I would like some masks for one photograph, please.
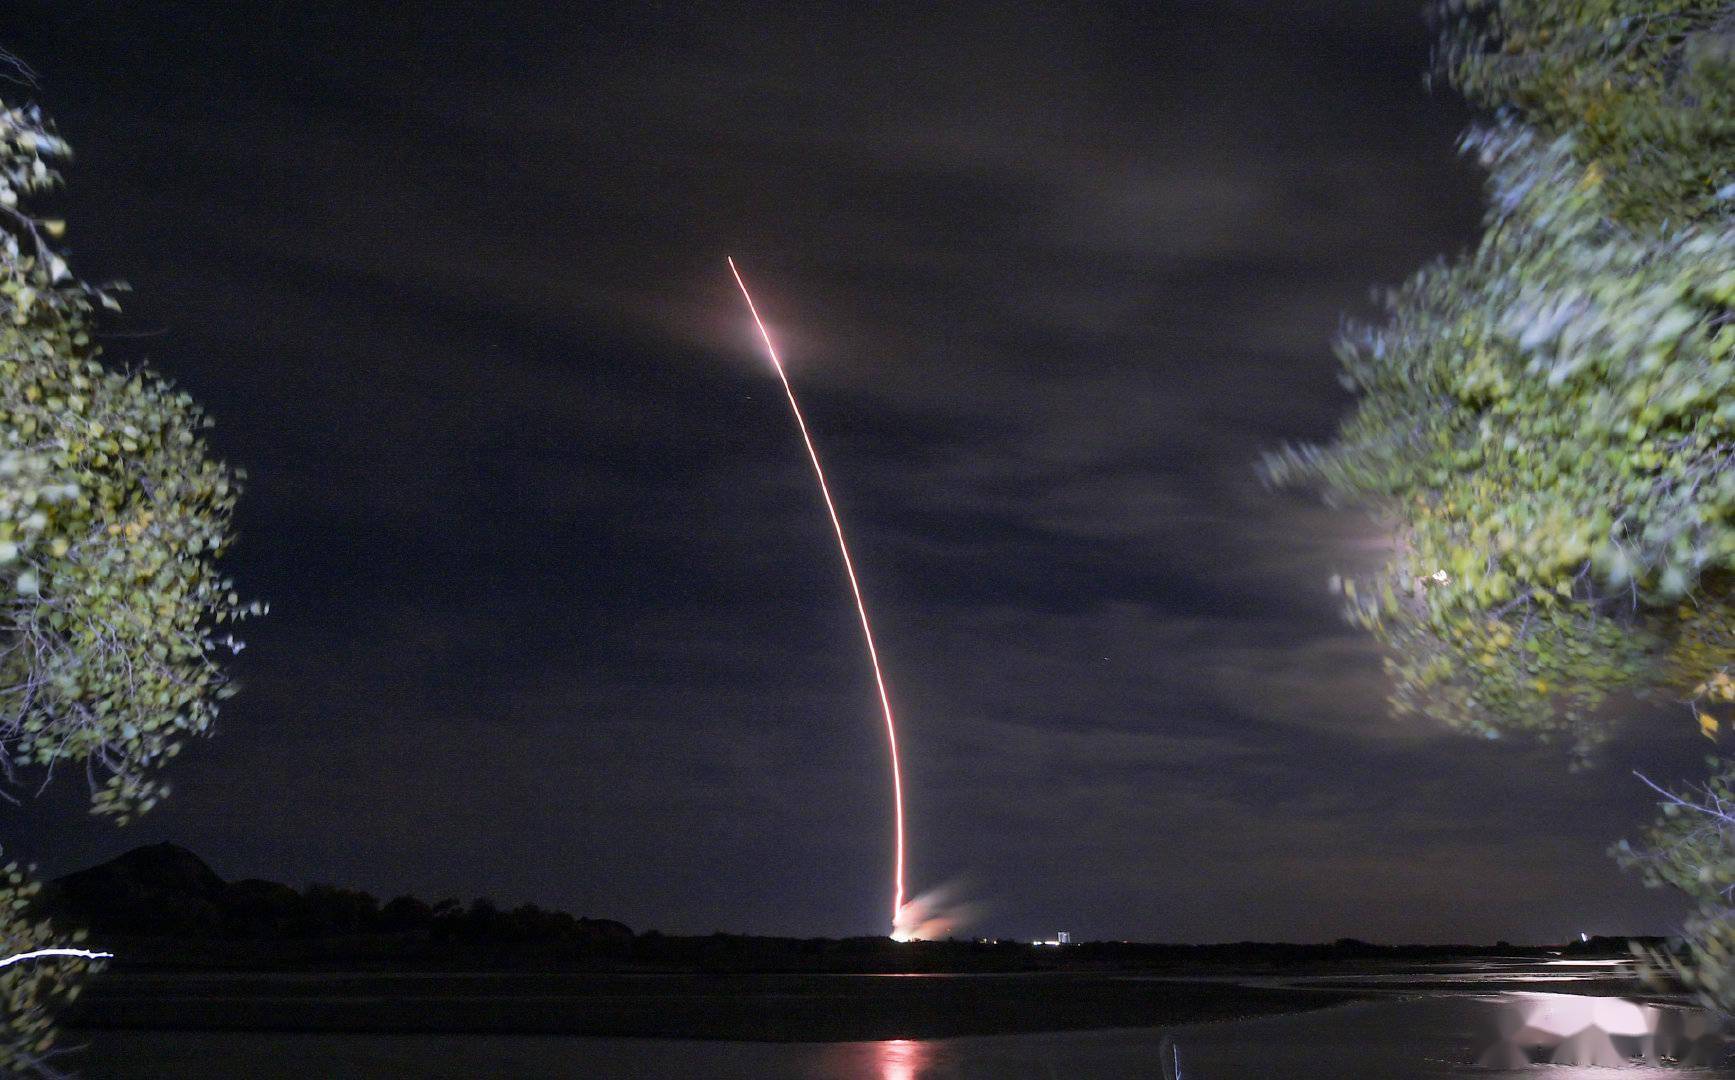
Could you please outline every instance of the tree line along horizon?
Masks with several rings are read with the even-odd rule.
[[[1384,646],[1395,711],[1416,713],[1480,738],[1546,740],[1585,764],[1642,699],[1669,701],[1712,742],[1704,777],[1678,790],[1659,786],[1659,816],[1637,841],[1617,844],[1616,859],[1694,902],[1676,945],[1649,955],[1716,1009],[1735,1013],[1735,759],[1714,749],[1735,718],[1735,0],[1442,0],[1430,8],[1438,33],[1435,74],[1485,113],[1462,143],[1488,171],[1484,236],[1471,252],[1427,267],[1384,295],[1382,316],[1340,337],[1341,380],[1358,398],[1334,441],[1270,453],[1260,467],[1270,483],[1314,488],[1348,511],[1374,514],[1395,540],[1393,557],[1372,575],[1337,580],[1348,616]],[[157,372],[104,359],[94,328],[125,287],[80,281],[59,245],[66,226],[26,205],[55,184],[69,149],[35,105],[0,106],[0,780],[10,789],[65,763],[91,778],[91,811],[125,825],[170,793],[160,774],[189,738],[208,733],[231,686],[222,665],[238,621],[263,611],[220,572],[243,474],[210,455],[202,409]],[[0,1069],[53,1076],[54,1015],[102,964],[72,959],[0,969]],[[9,955],[81,939],[33,914],[40,883],[12,864],[0,881],[0,950]]]
[[[892,941],[884,935],[859,935],[847,938],[807,937],[714,930],[706,934],[652,928],[637,931],[620,919],[571,912],[530,901],[505,906],[487,894],[465,901],[452,895],[428,901],[410,892],[386,898],[356,887],[314,880],[299,888],[279,881],[254,877],[225,880],[196,854],[170,841],[129,849],[110,860],[45,881],[33,907],[44,917],[68,920],[103,935],[184,941],[212,937],[256,938],[429,933],[433,939],[492,938],[525,941],[557,941],[583,937],[595,939],[723,938],[775,942]],[[1072,945],[1187,954],[1233,953],[1241,948],[1310,955],[1335,952],[1386,956],[1411,952],[1426,955],[1606,953],[1611,945],[1635,939],[1577,936],[1565,941],[1515,943],[1503,938],[1495,942],[1373,942],[1346,935],[1327,942],[1238,939],[1198,942],[1082,938]],[[1023,937],[954,937],[896,944],[914,947],[943,943],[1027,947],[1052,944]]]
[[[133,849],[107,861],[44,883],[34,906],[43,916],[68,920],[103,935],[179,938],[225,937],[261,938],[426,932],[435,939],[491,938],[548,942],[587,939],[610,941],[634,937],[631,928],[618,920],[580,915],[530,902],[504,908],[487,895],[464,901],[452,896],[428,901],[407,892],[385,901],[366,890],[317,881],[299,888],[277,881],[258,878],[224,880],[194,853],[169,842]]]

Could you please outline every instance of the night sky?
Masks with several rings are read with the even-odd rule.
[[[1380,558],[1380,534],[1363,520],[1260,488],[1251,464],[1284,439],[1325,438],[1350,401],[1334,381],[1333,331],[1382,285],[1475,239],[1479,175],[1454,151],[1464,107],[1422,86],[1429,39],[1416,0],[1002,5],[402,3],[112,4],[34,0],[15,5],[0,38],[40,72],[39,100],[78,151],[61,204],[77,271],[135,285],[108,355],[158,366],[209,407],[216,449],[250,474],[231,573],[273,612],[252,627],[219,732],[174,761],[170,802],[125,830],[83,815],[83,780],[70,771],[0,827],[7,851],[57,874],[158,839],[188,845],[224,874],[543,904],[672,932],[884,933],[891,832],[884,737],[849,595],[798,437],[722,259],[738,259],[785,354],[849,528],[903,729],[914,892],[953,880],[985,909],[976,933],[1160,940],[1559,941],[1577,932],[1667,931],[1679,911],[1602,854],[1650,815],[1634,766],[1662,780],[1690,775],[1707,746],[1679,715],[1639,717],[1589,772],[1570,773],[1559,751],[1474,741],[1387,713],[1377,651],[1339,617],[1326,577]]]

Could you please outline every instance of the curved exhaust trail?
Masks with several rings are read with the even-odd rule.
[[[901,774],[894,719],[865,604],[838,514],[832,499],[821,463],[793,390],[776,350],[740,273],[731,256],[725,258],[742,293],[790,404],[812,465],[834,530],[861,625],[877,688],[889,742],[895,814],[896,845],[893,916],[894,937],[898,930],[898,919],[905,904],[905,840]]]

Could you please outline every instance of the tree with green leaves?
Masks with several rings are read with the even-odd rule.
[[[1527,736],[1569,743],[1582,761],[1605,734],[1612,693],[1673,697],[1712,736],[1735,704],[1735,173],[1735,3],[1730,0],[1450,0],[1439,7],[1441,68],[1453,86],[1493,114],[1463,140],[1488,170],[1486,231],[1473,252],[1425,270],[1383,297],[1383,320],[1350,328],[1339,342],[1344,382],[1360,399],[1331,445],[1294,447],[1265,460],[1269,480],[1318,485],[1333,499],[1372,510],[1391,532],[1395,554],[1376,574],[1339,582],[1350,616],[1386,645],[1395,706],[1485,737]],[[1687,931],[1688,973],[1715,1004],[1735,1008],[1730,949],[1735,832],[1682,832],[1683,806],[1704,800],[1673,798],[1647,848],[1626,855],[1705,904]]]
[[[20,197],[57,182],[51,162],[67,150],[31,109],[0,113],[0,221],[11,226],[0,239],[0,522],[0,578],[6,589],[0,643],[0,767],[11,780],[18,769],[82,761],[94,779],[93,810],[122,820],[148,809],[164,791],[153,771],[177,752],[185,736],[207,731],[228,688],[213,655],[225,646],[213,633],[246,610],[215,564],[228,545],[239,477],[210,455],[200,433],[209,424],[191,398],[149,371],[115,369],[103,364],[94,337],[93,304],[116,305],[109,292],[77,281],[51,243],[62,223],[34,218],[19,207]]]
[[[124,824],[168,793],[156,772],[192,736],[208,731],[229,686],[216,658],[241,646],[223,629],[258,607],[244,604],[215,565],[229,544],[239,476],[210,454],[200,432],[209,424],[190,398],[150,371],[105,365],[94,333],[96,309],[117,306],[111,291],[75,279],[56,244],[65,226],[29,212],[26,200],[60,181],[54,165],[69,152],[34,107],[0,107],[0,785],[0,796],[35,772],[44,783],[60,763],[81,765],[92,790],[92,810]],[[11,965],[5,961],[56,944],[56,931],[28,914],[36,884],[14,865],[0,877],[0,1068],[51,1074],[52,1006],[75,995],[89,960],[67,954]]]

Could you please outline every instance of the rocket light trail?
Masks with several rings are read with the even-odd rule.
[[[834,531],[861,625],[877,688],[889,742],[895,816],[896,848],[894,883],[893,928],[896,937],[904,906],[905,888],[905,841],[901,774],[894,717],[880,664],[866,607],[846,541],[840,519],[831,496],[820,460],[793,390],[773,343],[739,271],[730,256],[727,262],[745,300],[794,415],[820,488]]]

